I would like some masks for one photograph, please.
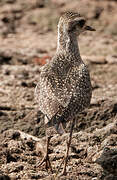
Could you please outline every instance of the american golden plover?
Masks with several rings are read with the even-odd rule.
[[[35,92],[36,99],[38,100],[39,110],[45,115],[45,119],[47,139],[47,150],[46,155],[43,159],[39,165],[41,165],[45,160],[47,169],[51,165],[49,159],[48,152],[48,148],[50,140],[52,136],[52,126],[59,134],[63,134],[65,125],[69,121],[71,121],[71,128],[65,156],[64,161],[64,165],[63,169],[62,174],[66,174],[66,168],[68,159],[69,149],[71,142],[73,129],[75,122],[75,118],[79,112],[81,112],[85,108],[89,106],[91,98],[92,91],[89,72],[86,65],[84,63],[81,58],[78,46],[77,37],[83,32],[87,30],[93,31],[96,30],[86,24],[86,19],[78,13],[70,12],[65,12],[60,18],[58,25],[58,39],[57,50],[55,55],[50,62],[43,66],[41,73],[40,72],[39,82],[36,87]]]

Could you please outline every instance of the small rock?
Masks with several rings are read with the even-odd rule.
[[[93,64],[106,64],[107,63],[104,56],[82,56],[82,57],[84,60],[84,62],[85,60],[88,65],[88,61],[89,62]]]
[[[36,7],[43,8],[45,6],[45,2],[47,1],[44,0],[37,0],[36,5],[38,6]]]
[[[108,55],[106,58],[107,63],[112,64],[117,64],[117,55]]]
[[[0,180],[11,180],[11,178],[7,175],[2,175],[4,174],[0,175]]]
[[[101,155],[96,161],[96,163],[97,163],[102,166],[103,169],[107,172],[112,174],[117,175],[117,148],[109,149],[111,148],[105,147]]]

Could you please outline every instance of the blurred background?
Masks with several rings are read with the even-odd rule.
[[[117,100],[117,48],[117,1],[111,0],[58,0],[6,0],[0,0],[0,88],[1,116],[2,124],[0,127],[1,132],[12,127],[16,128],[18,127],[22,130],[32,133],[34,135],[40,136],[44,133],[43,129],[41,135],[39,130],[40,114],[35,117],[32,117],[28,124],[21,120],[33,109],[34,110],[37,105],[34,99],[34,89],[38,81],[41,66],[50,61],[56,50],[57,44],[57,25],[59,18],[64,11],[75,11],[80,13],[87,18],[88,24],[93,26],[96,30],[95,32],[88,32],[81,34],[78,40],[80,48],[81,55],[83,59],[88,66],[90,71],[93,89],[92,104],[96,104],[100,101],[110,101]],[[90,123],[82,126],[81,122],[81,129],[90,128]],[[99,121],[92,129],[99,127],[100,119],[98,119]],[[106,121],[101,124],[100,127],[109,123]],[[35,127],[31,126],[35,123]],[[89,122],[90,120],[90,114],[89,116]],[[78,125],[78,131],[80,126]]]
[[[80,13],[87,18],[88,24],[93,26],[97,30],[94,32],[84,32],[78,39],[78,41],[82,58],[88,66],[90,71],[93,90],[93,94],[90,108],[81,113],[78,117],[78,122],[75,128],[75,132],[82,131],[86,133],[94,133],[97,129],[101,129],[106,135],[99,134],[102,140],[97,139],[100,147],[103,147],[103,140],[108,141],[108,140],[104,138],[108,136],[108,130],[103,131],[104,126],[105,128],[117,118],[117,0],[42,0],[0,0],[0,124],[0,130],[1,138],[0,142],[4,141],[9,142],[5,133],[9,131],[9,129],[18,129],[38,137],[41,137],[45,135],[45,131],[42,124],[43,115],[38,111],[37,104],[34,99],[34,89],[38,81],[41,66],[50,61],[53,55],[55,54],[57,45],[57,26],[59,18],[64,11],[75,11]],[[5,156],[1,156],[0,161],[0,165],[6,161]],[[113,146],[117,145],[117,142],[114,134]],[[3,153],[5,146],[3,142],[3,149],[0,149],[0,153]],[[5,173],[7,166],[1,168]],[[29,157],[25,153],[25,157],[31,159],[33,155]],[[20,158],[23,159],[23,154]],[[114,131],[111,132],[113,136]],[[67,130],[69,129],[69,124]],[[91,153],[93,154],[93,149]]]
[[[15,57],[14,53],[26,55],[29,58],[25,61],[28,63],[33,56],[39,56],[43,53],[53,55],[56,49],[56,45],[57,25],[60,15],[65,11],[69,10],[79,12],[83,15],[86,16],[89,21],[89,24],[93,25],[96,28],[97,32],[92,34],[87,33],[90,37],[85,43],[83,42],[83,48],[80,49],[83,54],[89,55],[93,54],[98,55],[105,55],[112,54],[116,53],[117,49],[117,45],[115,43],[112,48],[109,41],[116,39],[117,33],[117,1],[115,0],[72,0],[24,0],[0,0],[0,53],[5,50],[13,51],[13,55],[11,51],[8,54]],[[18,61],[16,57],[11,58]],[[9,60],[9,63],[12,63],[12,60]],[[80,45],[82,48],[82,41]],[[86,49],[88,44],[88,50]],[[85,37],[83,36],[83,41]],[[107,43],[105,42],[107,39]]]
[[[78,40],[80,48],[81,55],[83,59],[88,65],[90,72],[93,89],[92,104],[107,100],[107,105],[109,100],[117,100],[117,58],[117,1],[111,0],[58,0],[6,0],[0,0],[0,88],[1,116],[2,124],[0,128],[1,132],[12,127],[16,128],[18,127],[31,133],[34,135],[40,135],[39,126],[40,118],[36,118],[36,122],[32,117],[28,125],[21,120],[32,110],[30,109],[35,109],[36,105],[34,98],[34,89],[38,81],[40,71],[40,67],[50,60],[55,53],[57,45],[57,24],[61,14],[66,11],[75,11],[80,13],[87,18],[88,24],[93,26],[96,30],[96,32],[88,32],[81,34]],[[91,126],[86,124],[82,128],[84,129]],[[93,129],[99,125],[100,123],[91,128]],[[30,125],[35,124],[34,128]],[[77,128],[79,129],[79,124]]]

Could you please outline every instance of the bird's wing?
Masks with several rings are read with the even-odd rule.
[[[71,97],[78,93],[75,92],[80,90],[79,87],[82,82],[83,76],[82,78],[85,65],[83,64],[78,65],[80,66],[72,66],[71,68],[69,63],[64,64],[62,65],[64,66],[60,67],[60,61],[58,66],[52,66],[55,68],[53,69],[48,66],[46,66],[45,65],[44,70],[40,75],[39,83],[38,84],[35,91],[36,97],[36,99],[38,99],[39,110],[41,111],[51,119],[58,111],[60,115],[68,105],[70,103]],[[45,70],[45,67],[46,68],[48,69]]]
[[[83,77],[83,73],[82,73],[85,69],[85,65],[83,64],[78,65],[80,66],[76,66],[69,68],[69,70],[67,72],[62,74],[62,70],[60,74],[61,75],[57,74],[57,71],[56,71],[53,73],[52,74],[50,73],[47,78],[49,86],[50,91],[51,91],[56,99],[63,107],[67,107],[67,105],[68,105],[70,101],[72,96],[74,96],[75,93],[77,89],[78,92],[78,87],[79,89],[81,82],[82,84]]]
[[[45,74],[41,74],[39,80],[39,81],[35,89],[35,98],[37,101],[38,105],[38,109],[42,112],[47,116],[45,121],[47,121],[44,123],[48,123],[48,121],[59,111],[61,106],[55,95],[52,91],[50,82],[48,81],[46,76],[43,75]]]

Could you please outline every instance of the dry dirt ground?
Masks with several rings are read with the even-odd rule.
[[[36,179],[83,180],[117,180],[117,1],[115,0],[69,0],[8,0],[0,0],[0,180],[5,180],[9,179],[14,180],[18,179],[25,180]],[[57,176],[57,171],[60,165],[65,152],[65,145],[69,130],[70,122],[66,129],[66,133],[62,136],[57,135],[52,138],[50,148],[50,157],[53,169],[53,174],[49,171],[47,172],[44,165],[38,168],[38,162],[40,162],[43,156],[39,151],[41,142],[45,148],[45,131],[43,121],[43,115],[38,110],[37,105],[34,99],[34,89],[38,80],[40,72],[40,67],[48,61],[54,54],[56,50],[57,36],[57,22],[62,12],[69,10],[79,11],[88,18],[89,24],[96,28],[97,32],[88,32],[81,35],[78,40],[82,57],[88,65],[91,74],[91,78],[93,89],[93,94],[90,108],[78,115],[72,141],[66,177],[60,175],[63,165],[61,167]]]

